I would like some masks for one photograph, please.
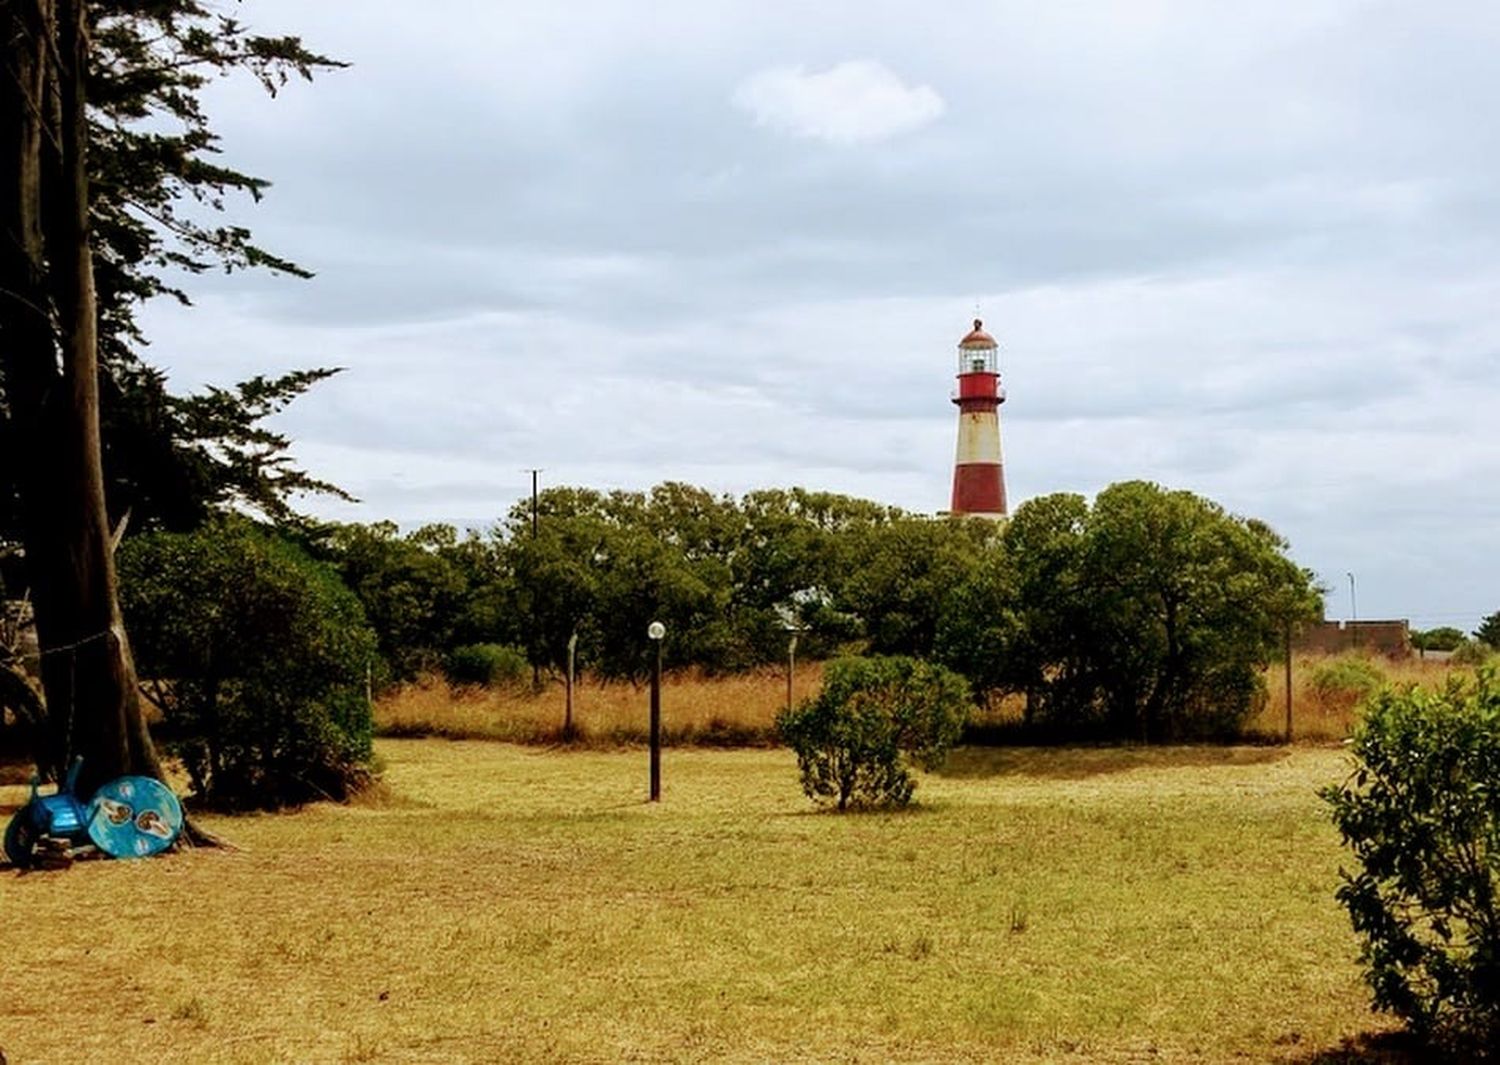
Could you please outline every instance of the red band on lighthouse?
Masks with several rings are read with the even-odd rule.
[[[951,509],[954,514],[1000,517],[1007,513],[1004,484],[998,409],[1005,397],[999,386],[997,363],[998,344],[982,328],[982,322],[976,318],[973,329],[958,346],[958,387],[952,401],[960,408]]]

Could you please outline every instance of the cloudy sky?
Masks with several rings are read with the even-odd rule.
[[[317,271],[313,282],[241,275],[196,279],[194,309],[157,306],[146,317],[155,357],[180,389],[310,364],[348,367],[283,416],[306,466],[355,492],[360,505],[313,504],[328,517],[488,526],[530,488],[526,467],[543,467],[542,482],[637,488],[674,478],[729,492],[800,483],[934,512],[947,504],[954,440],[953,347],[978,309],[1001,344],[1007,482],[1012,500],[1139,477],[1194,490],[1275,525],[1330,588],[1330,615],[1348,616],[1353,571],[1359,615],[1468,627],[1500,605],[1500,185],[1499,4],[1474,2],[1165,0],[749,3],[708,0],[524,3],[247,0],[236,10],[261,32],[294,33],[353,66],[269,100],[248,82],[219,85],[209,100],[228,160],[276,182],[264,203],[235,211],[267,245]]]

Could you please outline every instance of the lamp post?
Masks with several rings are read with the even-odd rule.
[[[1355,577],[1353,571],[1345,571],[1349,581],[1351,604],[1350,645],[1352,649],[1358,647],[1358,634],[1357,625],[1358,619]]]
[[[666,632],[665,626],[660,621],[654,621],[648,626],[647,635],[655,646],[654,661],[650,689],[649,745],[649,779],[649,801],[656,802],[660,799],[661,782],[660,777],[660,694],[663,640]]]

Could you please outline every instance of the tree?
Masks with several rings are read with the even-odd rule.
[[[978,564],[986,548],[998,535],[998,526],[991,521],[954,518],[944,520],[915,517],[900,517],[865,527],[852,534],[852,559],[838,585],[835,602],[861,620],[871,653],[931,656],[945,605]]]
[[[65,716],[65,725],[43,757],[54,770],[73,752],[85,757],[82,793],[121,772],[161,773],[142,715],[133,666],[120,615],[105,502],[100,444],[97,339],[98,318],[90,238],[89,141],[85,91],[89,55],[87,19],[82,0],[6,0],[2,9],[7,45],[2,107],[6,156],[0,175],[0,211],[5,212],[3,248],[0,252],[0,371],[3,375],[9,438],[27,458],[18,481],[25,549],[41,646],[50,653],[41,670],[52,716]]]
[[[1465,640],[1465,635],[1462,630],[1448,625],[1427,630],[1414,630],[1411,634],[1412,645],[1421,651],[1431,650],[1449,652],[1456,650]]]
[[[1317,610],[1310,576],[1284,557],[1285,544],[1265,524],[1229,515],[1214,503],[1187,492],[1170,492],[1147,482],[1124,482],[1102,491],[1091,507],[1079,496],[1063,494],[1035,499],[1020,507],[1002,535],[1014,586],[1015,631],[1007,646],[1013,662],[994,671],[993,682],[1028,694],[1028,719],[1064,734],[1093,733],[1155,741],[1194,734],[1233,732],[1259,697],[1259,672],[1279,647],[1287,626]]]
[[[796,753],[804,791],[816,801],[834,803],[840,811],[850,806],[907,805],[915,787],[909,768],[914,764],[930,770],[938,768],[960,735],[969,707],[969,691],[962,678],[943,667],[902,656],[841,658],[828,664],[821,693],[792,709],[783,710],[777,717],[777,731]]]
[[[1316,613],[1311,578],[1282,555],[1286,545],[1267,525],[1230,516],[1217,504],[1185,491],[1168,491],[1148,482],[1124,482],[1099,493],[1090,516],[1086,565],[1100,620],[1100,691],[1118,733],[1129,728],[1143,739],[1157,740],[1206,731],[1232,733],[1253,708],[1260,691],[1260,671],[1282,642],[1286,625]]]
[[[462,628],[471,588],[468,576],[452,557],[458,544],[455,530],[446,526],[429,525],[403,537],[391,521],[366,525],[349,524],[325,527],[310,538],[313,554],[330,562],[360,601],[379,638],[380,651],[397,679],[410,679],[422,669],[438,666],[446,652],[471,637]]]
[[[306,75],[323,61],[292,39],[258,38],[194,0],[86,3],[82,0],[0,0],[0,25],[7,43],[0,89],[0,141],[6,148],[0,171],[0,408],[6,447],[25,457],[8,500],[17,513],[44,660],[42,671],[54,736],[38,761],[56,770],[71,753],[85,758],[81,792],[121,773],[161,774],[143,718],[131,655],[119,609],[101,449],[100,350],[119,356],[137,335],[132,314],[137,300],[174,291],[157,272],[164,267],[201,271],[213,263],[296,269],[255,247],[244,229],[196,225],[173,206],[184,195],[216,208],[225,192],[239,188],[257,195],[263,184],[208,161],[215,145],[196,96],[211,74],[246,66],[272,88],[293,71]],[[173,121],[180,132],[162,132]]]
[[[265,419],[335,370],[307,370],[184,396],[168,394],[163,375],[142,362],[135,310],[142,301],[162,295],[187,302],[187,294],[170,275],[259,266],[303,277],[307,271],[254,245],[247,230],[211,221],[232,192],[259,198],[269,183],[224,166],[197,97],[209,78],[238,69],[247,70],[274,93],[293,74],[305,77],[337,63],[305,50],[297,39],[254,36],[234,20],[215,15],[198,0],[159,0],[148,5],[122,0],[95,0],[82,6],[89,30],[86,76],[90,238],[98,315],[99,402],[106,501],[112,523],[130,513],[130,529],[194,527],[210,513],[237,505],[276,519],[290,515],[288,500],[295,492],[343,493],[293,465],[285,438],[264,426]],[[13,470],[0,468],[0,539],[20,540],[19,498]],[[0,415],[0,446],[8,451],[19,444]]]
[[[220,806],[270,808],[322,798],[343,799],[368,776],[372,725],[366,687],[379,661],[374,638],[358,601],[330,568],[309,558],[299,548],[239,518],[214,522],[194,533],[149,533],[126,542],[120,553],[124,610],[136,642],[147,691],[163,712],[163,730],[170,748],[181,757],[199,796]]]
[[[994,685],[1025,694],[1025,725],[1043,724],[1064,734],[1095,727],[1094,671],[1096,664],[1092,590],[1084,565],[1089,507],[1083,496],[1070,493],[1057,493],[1024,502],[1006,525],[1001,540],[1011,575],[1016,632],[1005,660],[991,664]]]
[[[1027,635],[1017,608],[1016,572],[1003,543],[996,541],[988,546],[956,587],[940,603],[934,647],[934,659],[965,677],[980,700],[986,703],[994,694],[1008,690],[1026,691],[1033,677],[1026,665],[1029,656],[1024,645]],[[1031,725],[1029,704],[1025,724]]]
[[[1477,640],[1495,650],[1500,650],[1500,610],[1483,618],[1474,635]]]
[[[1433,693],[1419,688],[1387,689],[1371,699],[1354,740],[1355,771],[1346,782],[1321,791],[1345,844],[1359,864],[1354,872],[1342,872],[1338,896],[1362,941],[1361,957],[1376,1009],[1399,1015],[1421,1037],[1446,1045],[1456,1061],[1492,1057],[1500,1031],[1500,812],[1496,789],[1500,776],[1500,674],[1483,669],[1472,679],[1450,678],[1447,688]]]

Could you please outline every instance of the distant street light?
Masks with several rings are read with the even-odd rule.
[[[655,652],[650,691],[649,745],[650,753],[650,770],[649,801],[659,801],[661,788],[660,771],[660,696],[663,641],[667,630],[660,621],[654,621],[648,626],[647,635],[655,646]]]
[[[1351,608],[1350,641],[1351,648],[1357,648],[1358,644],[1357,624],[1358,620],[1355,575],[1352,571],[1347,571],[1350,590]]]

